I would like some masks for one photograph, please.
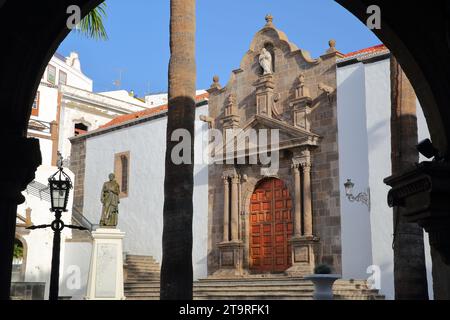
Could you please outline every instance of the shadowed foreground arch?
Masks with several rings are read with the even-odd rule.
[[[32,179],[41,159],[38,140],[26,138],[28,121],[31,113],[31,106],[42,75],[47,64],[59,45],[69,32],[66,26],[67,15],[66,10],[69,5],[79,5],[84,15],[103,1],[99,0],[37,0],[33,1],[13,0],[0,0],[0,42],[2,46],[0,53],[0,106],[3,119],[7,120],[0,126],[1,146],[4,151],[1,163],[4,170],[0,176],[0,299],[8,299],[11,276],[11,267],[17,205],[24,200],[20,193]],[[396,56],[412,83],[421,102],[434,143],[447,158],[450,133],[450,59],[449,25],[450,19],[450,6],[446,0],[408,3],[401,6],[393,0],[335,0],[364,22],[367,18],[366,10],[369,5],[378,4],[382,11],[382,29],[374,31]]]

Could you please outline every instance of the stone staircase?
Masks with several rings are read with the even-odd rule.
[[[194,298],[197,300],[313,300],[314,287],[312,283],[302,278],[293,278],[281,275],[275,276],[249,276],[241,278],[218,279],[210,278],[197,281],[194,285]],[[338,280],[333,287],[336,300],[384,300],[383,296],[379,295],[378,291],[369,289],[365,281],[345,280]]]
[[[266,275],[262,276],[247,276],[240,278],[214,278],[202,279],[194,283],[194,300],[312,300],[313,297],[314,287],[312,283],[302,278],[292,278],[281,275]],[[132,256],[127,256],[125,269],[126,271],[125,294],[128,300],[159,300],[159,288],[160,266],[152,257]],[[335,300],[384,300],[384,296],[380,295],[378,291],[369,289],[365,281],[353,280],[338,280],[334,286]]]
[[[160,280],[160,265],[153,257],[147,256],[127,255],[125,260],[124,271],[125,284],[124,285],[125,295],[128,300],[159,300],[160,294],[159,296],[160,286],[159,282]]]

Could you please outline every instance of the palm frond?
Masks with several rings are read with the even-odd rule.
[[[93,39],[98,40],[108,40],[108,36],[104,24],[104,20],[107,16],[106,9],[106,3],[104,2],[94,9],[81,21],[78,29],[80,33],[81,33]]]

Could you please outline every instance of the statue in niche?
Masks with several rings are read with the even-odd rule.
[[[118,215],[119,213],[118,206],[120,202],[120,187],[116,180],[114,174],[109,174],[109,181],[105,182],[102,189],[101,196],[101,201],[103,205],[102,213],[100,223],[100,227],[106,227],[113,228],[117,227],[118,221]]]
[[[273,74],[272,65],[272,56],[270,52],[265,48],[264,47],[261,51],[259,58],[259,63],[263,70],[263,75],[268,75]]]

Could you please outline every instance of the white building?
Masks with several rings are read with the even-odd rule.
[[[370,196],[370,208],[361,202],[352,203],[346,198],[344,189],[341,194],[342,261],[344,278],[366,278],[374,272],[374,277],[380,275],[381,292],[389,299],[394,299],[393,249],[393,210],[387,206],[387,195],[390,188],[382,182],[382,178],[391,176],[391,131],[390,127],[391,113],[390,53],[384,46],[378,46],[350,54],[339,60],[337,73],[339,142],[340,183],[341,187],[350,178],[355,184],[355,193],[364,192]],[[430,137],[421,107],[417,101],[417,117],[419,141]],[[425,235],[426,258],[428,275],[429,295],[433,296],[432,285],[430,248],[426,233]]]
[[[40,142],[42,158],[42,166],[38,168],[35,181],[31,183],[23,194],[26,198],[26,202],[18,207],[17,234],[17,245],[26,248],[23,259],[16,259],[14,269],[14,280],[18,282],[37,283],[46,283],[45,295],[48,295],[53,232],[49,230],[38,230],[30,232],[24,228],[32,225],[48,224],[55,218],[49,211],[50,204],[48,187],[48,179],[56,170],[57,152],[60,151],[68,164],[71,150],[70,137],[96,129],[112,120],[118,116],[146,110],[147,106],[143,101],[131,96],[126,91],[112,92],[101,94],[93,93],[93,81],[82,72],[78,54],[72,52],[69,57],[65,58],[57,54],[53,56],[44,73],[33,106],[28,131],[28,137],[38,138]],[[69,211],[62,216],[67,224],[72,222],[72,193],[68,206]],[[62,236],[61,257],[64,257],[65,242],[71,238],[71,232],[67,230]],[[66,169],[67,174],[74,178],[70,170]],[[69,273],[78,271],[69,268]],[[60,274],[65,274],[63,268]]]

